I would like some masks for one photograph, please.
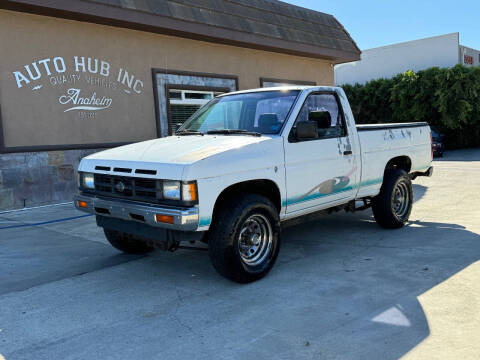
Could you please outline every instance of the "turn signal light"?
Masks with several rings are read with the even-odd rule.
[[[184,201],[195,202],[198,200],[196,183],[194,182],[190,182],[192,183],[184,183],[183,186],[183,199]]]
[[[160,214],[156,214],[155,217],[156,221],[160,223],[174,224],[174,218],[175,217],[166,215]]]
[[[87,202],[83,201],[78,201],[78,206],[81,208],[88,208],[88,206]]]

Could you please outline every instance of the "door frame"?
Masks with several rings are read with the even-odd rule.
[[[298,98],[294,113],[293,110],[291,115],[295,115],[283,129],[283,133],[284,141],[288,142],[284,144],[291,146],[299,142],[295,141],[292,137],[293,128],[299,117],[302,109],[308,99],[312,95],[333,95],[336,102],[343,126],[344,131],[343,136],[332,136],[316,139],[306,140],[301,142],[321,141],[325,140],[350,138],[350,132],[348,128],[348,125],[340,97],[335,90],[321,90],[313,89],[302,96],[302,98]],[[342,203],[344,199],[349,197],[347,192],[345,196],[339,199],[333,199],[322,204],[318,204],[310,206],[304,209],[299,209],[288,211],[288,199],[286,205],[286,217],[289,217],[298,212],[310,212],[320,210],[333,204]],[[287,171],[287,156],[285,152],[285,178],[287,190],[287,199],[289,195],[288,190],[289,181]],[[353,158],[354,166],[355,171],[355,158]],[[284,151],[287,151],[286,146]]]

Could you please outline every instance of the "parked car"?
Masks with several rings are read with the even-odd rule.
[[[156,247],[173,250],[183,242],[201,241],[207,244],[211,261],[220,274],[234,281],[245,283],[261,279],[272,268],[279,253],[281,225],[290,220],[304,218],[314,213],[343,210],[356,211],[371,208],[378,225],[390,229],[400,228],[408,221],[413,203],[412,181],[418,176],[432,176],[431,131],[427,123],[356,125],[347,99],[342,89],[334,87],[285,87],[236,92],[216,97],[197,112],[172,136],[119,147],[94,154],[82,159],[79,168],[79,192],[74,201],[78,209],[96,215],[97,224],[102,227],[109,242],[120,251],[137,254],[148,253]]]
[[[431,125],[430,128],[431,128],[432,136],[432,140],[433,156],[436,157],[442,157],[444,152],[445,147],[444,144],[443,140],[445,135],[440,132],[436,127]]]

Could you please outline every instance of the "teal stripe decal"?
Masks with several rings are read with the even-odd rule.
[[[344,192],[349,191],[353,189],[351,186],[344,188],[340,190],[335,191],[328,194],[323,194],[319,193],[315,194],[312,194],[300,200],[292,200],[294,199],[287,200],[287,206],[297,204],[316,199],[325,197]]]
[[[360,183],[360,187],[369,186],[380,184],[383,182],[383,178],[379,178],[377,179],[373,179],[364,181]]]
[[[312,194],[300,200],[292,199],[287,199],[287,201],[282,203],[283,206],[293,205],[302,203],[304,202],[313,200],[337,194],[344,192],[353,190],[355,188],[351,186],[349,186],[342,189],[326,194],[316,193],[318,194]],[[364,181],[360,183],[360,187],[370,186],[380,184],[383,182],[383,178],[379,178],[377,179],[373,179]]]
[[[211,224],[211,218],[200,218],[199,223],[199,227],[208,226]]]

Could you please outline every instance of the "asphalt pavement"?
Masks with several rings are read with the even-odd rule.
[[[266,278],[253,284],[241,285],[225,280],[216,273],[210,264],[207,252],[180,250],[174,253],[156,252],[147,256],[132,256],[121,254],[109,245],[92,217],[76,211],[71,203],[0,214],[0,360],[29,359],[163,359],[417,359],[478,359],[480,352],[480,191],[480,149],[449,152],[436,162],[433,178],[419,178],[414,182],[415,202],[409,226],[395,231],[383,230],[375,224],[370,211],[352,214],[339,213],[308,223],[288,228],[282,234],[282,246],[276,266]]]

